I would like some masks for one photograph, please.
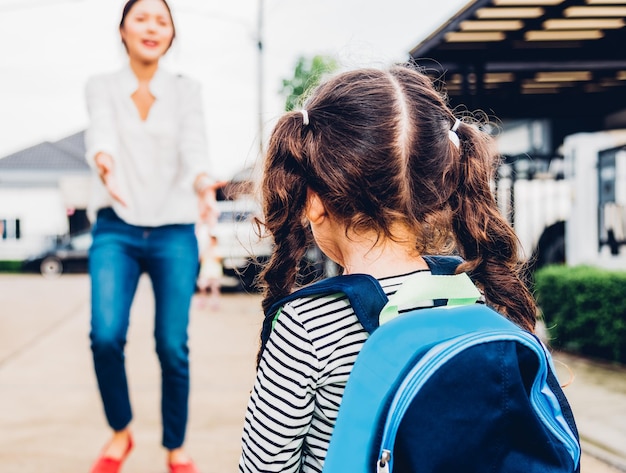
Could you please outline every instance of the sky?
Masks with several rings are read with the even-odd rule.
[[[169,0],[178,34],[174,45],[161,64],[169,70],[187,75],[201,82],[209,145],[209,154],[216,177],[227,179],[240,170],[254,164],[259,154],[259,136],[265,142],[275,121],[283,111],[285,99],[280,93],[283,79],[291,78],[299,56],[309,58],[319,54],[334,57],[342,68],[385,65],[408,58],[408,52],[427,37],[466,4],[468,0],[265,0]],[[55,141],[85,129],[88,125],[83,86],[90,75],[116,70],[128,61],[119,38],[118,26],[124,0],[0,0],[0,158],[45,141]],[[257,47],[259,8],[263,4],[261,37],[264,45],[260,69]]]

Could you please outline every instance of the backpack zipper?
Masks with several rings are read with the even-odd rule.
[[[468,334],[457,337],[440,344],[428,351],[409,372],[399,387],[390,406],[384,429],[376,470],[380,473],[392,471],[393,459],[392,453],[394,448],[396,434],[405,413],[415,396],[437,369],[462,351],[475,345],[500,340],[507,340],[516,341],[531,349],[541,358],[545,358],[546,354],[542,348],[537,348],[537,340],[531,335],[525,332],[513,331],[500,331],[475,334]],[[547,370],[544,363],[540,363],[539,372],[531,389],[530,401],[544,425],[565,445],[576,466],[580,457],[580,447],[567,423],[564,419],[558,401],[549,388],[542,390],[540,385],[546,385]],[[547,408],[545,404],[546,398],[551,409]]]

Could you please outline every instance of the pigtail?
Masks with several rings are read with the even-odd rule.
[[[273,239],[275,244],[269,261],[260,274],[260,284],[263,290],[262,306],[265,312],[273,303],[293,290],[298,272],[298,266],[305,253],[309,239],[309,230],[305,223],[305,215],[307,192],[306,166],[303,154],[301,117],[294,113],[284,116],[277,124],[269,143],[264,168],[264,175],[262,185],[264,220],[263,224]]]
[[[512,228],[499,212],[491,188],[491,181],[497,164],[491,137],[481,132],[473,126],[461,123],[456,130],[461,145],[457,148],[455,143],[451,143],[451,153],[459,153],[459,181],[458,192],[452,194],[450,201],[452,208],[452,223],[457,242],[466,261],[459,269],[468,272],[484,291],[487,302],[495,307],[520,326],[530,331],[534,330],[536,319],[536,304],[528,287],[522,278],[523,271],[518,254],[518,240]]]

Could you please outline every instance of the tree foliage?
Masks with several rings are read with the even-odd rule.
[[[309,91],[313,88],[318,85],[325,75],[334,72],[337,68],[337,63],[334,58],[326,56],[317,55],[312,58],[306,58],[302,56],[298,59],[295,69],[293,78],[289,79],[283,79],[283,84],[281,92],[286,97],[285,110],[290,111],[301,107]]]

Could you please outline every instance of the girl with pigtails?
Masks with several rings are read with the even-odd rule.
[[[516,235],[498,211],[490,185],[498,161],[493,140],[476,119],[457,118],[429,77],[409,65],[395,65],[386,70],[364,69],[341,73],[319,86],[310,96],[303,110],[285,113],[273,130],[265,159],[262,189],[264,224],[276,243],[273,253],[261,276],[264,288],[263,310],[294,290],[299,262],[313,242],[348,275],[362,273],[375,277],[389,297],[412,274],[431,271],[423,255],[458,254],[463,260],[456,272],[467,272],[482,293],[485,302],[526,330],[534,331],[536,309],[534,299],[522,280]],[[258,360],[257,376],[246,412],[239,469],[243,472],[321,472],[348,375],[367,336],[347,298],[340,293],[328,296],[300,298],[283,305]]]

